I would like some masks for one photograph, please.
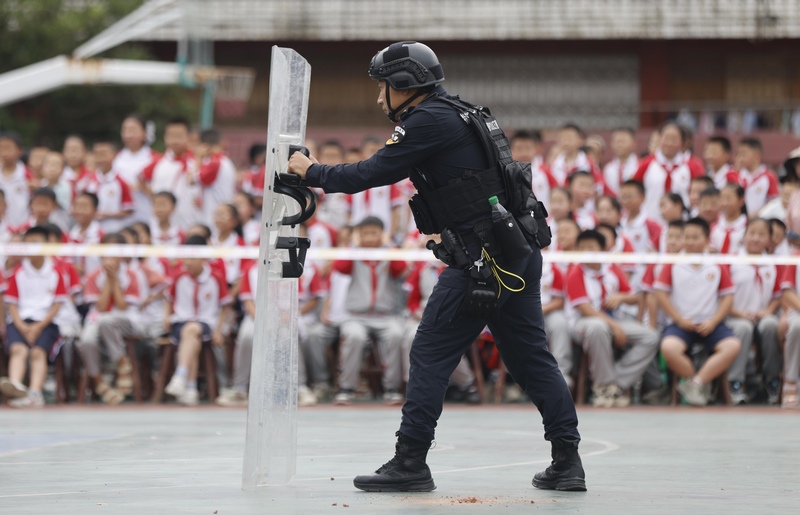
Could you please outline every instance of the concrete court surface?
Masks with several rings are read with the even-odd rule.
[[[352,485],[352,476],[374,470],[391,457],[400,409],[369,405],[349,407],[321,406],[299,410],[297,477],[287,486],[262,488],[250,493],[240,489],[246,411],[203,407],[191,409],[175,407],[50,407],[32,412],[0,408],[0,514],[203,514],[207,515],[365,513],[529,513],[738,513],[757,514],[798,513],[798,468],[800,464],[800,413],[770,408],[631,408],[623,410],[581,409],[582,454],[587,474],[588,493],[564,493],[536,490],[530,484],[531,476],[549,463],[549,444],[543,440],[539,414],[531,406],[446,407],[429,460],[438,489],[432,493],[384,494],[359,492]]]

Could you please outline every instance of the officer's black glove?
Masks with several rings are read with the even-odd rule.
[[[498,285],[488,265],[482,266],[474,266],[470,271],[470,281],[461,308],[462,315],[487,319],[493,317],[498,305]]]

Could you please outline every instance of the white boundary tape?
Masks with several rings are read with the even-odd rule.
[[[106,244],[102,245],[5,243],[0,246],[0,256],[32,256],[39,255],[69,257],[94,256],[141,257],[152,257],[172,259],[192,258],[259,259],[259,247],[167,246]],[[732,255],[708,254],[649,254],[589,252],[547,252],[543,253],[545,262],[568,263],[623,263],[627,264],[674,263],[731,264],[772,264],[777,265],[800,264],[800,255],[786,256]],[[391,249],[337,248],[319,249],[311,248],[308,253],[308,260],[365,260],[384,261],[391,260],[414,261],[436,261],[431,252],[425,249]]]

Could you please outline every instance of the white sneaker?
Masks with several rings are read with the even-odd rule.
[[[165,389],[165,393],[174,397],[178,398],[183,396],[187,392],[186,385],[186,380],[177,376],[173,376],[171,380]]]
[[[44,400],[41,394],[35,392],[31,392],[24,397],[14,399],[9,402],[9,406],[13,408],[23,409],[28,408],[42,408],[44,405]]]
[[[199,403],[199,394],[198,390],[194,389],[185,389],[185,392],[177,398],[177,403],[187,406],[197,406]]]
[[[392,390],[388,390],[384,393],[383,398],[384,402],[389,405],[399,405],[403,403],[404,399],[403,395],[396,391]]]
[[[609,391],[613,398],[613,406],[620,408],[628,407],[630,404],[630,397],[627,392],[623,391],[617,384],[613,384],[608,386]]]
[[[16,399],[23,398],[28,395],[28,391],[27,387],[18,381],[12,380],[7,377],[2,377],[0,380],[0,391],[4,396]]]
[[[317,399],[318,402],[327,402],[331,400],[332,394],[331,388],[329,384],[324,382],[321,382],[312,384],[312,390]]]
[[[706,406],[708,402],[708,398],[705,392],[705,385],[700,385],[691,380],[686,380],[679,382],[677,389],[687,403],[694,406]]]
[[[247,407],[248,403],[248,394],[235,389],[229,389],[219,396],[215,401],[217,405],[225,407]]]
[[[334,399],[334,403],[337,405],[347,405],[351,404],[355,396],[354,392],[351,390],[342,390],[338,393],[337,393]]]
[[[300,385],[298,388],[298,407],[304,407],[316,405],[318,401],[316,396],[312,390],[308,386],[304,385]]]
[[[510,403],[515,403],[520,402],[523,398],[523,392],[521,388],[517,384],[513,384],[505,387],[504,396],[505,402]]]
[[[602,385],[593,387],[593,399],[592,403],[594,407],[605,408],[610,408],[614,406],[615,402],[615,397],[613,388],[612,387],[616,385]]]

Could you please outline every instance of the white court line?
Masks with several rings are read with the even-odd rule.
[[[525,462],[521,462],[455,469],[432,471],[432,475],[458,472],[469,472],[474,471],[496,469],[547,463],[551,461],[549,458],[544,460],[537,460]],[[620,446],[612,442],[604,440],[591,438],[583,438],[581,442],[593,442],[604,446],[604,448],[581,455],[582,459],[606,454],[618,450]],[[322,478],[309,478],[293,479],[292,482],[317,481],[326,480],[330,481],[332,477],[326,477]],[[533,435],[533,433],[518,431],[501,431],[501,433],[516,434],[527,436]],[[344,477],[334,477],[334,479],[349,479]]]
[[[25,462],[9,461],[10,462],[0,461],[0,465],[7,466],[14,466],[23,465],[27,466],[36,465],[44,465],[48,466],[57,465],[94,464],[113,464],[146,463],[195,463],[210,462],[241,461],[242,457],[219,457],[215,458],[180,458],[126,459],[84,460],[40,461],[29,461]],[[332,458],[342,458],[372,456],[377,456],[385,454],[384,452],[373,452],[369,453],[358,453],[329,455],[297,456],[301,460],[310,460]],[[430,452],[438,451],[441,452],[455,449],[454,445],[443,445],[433,448]],[[36,449],[28,449],[13,452],[25,452]],[[85,440],[89,443],[97,440]],[[80,442],[67,442],[70,444]],[[42,449],[46,447],[36,448]]]
[[[81,495],[100,494],[109,495],[124,492],[129,492],[145,490],[177,489],[184,488],[202,488],[207,487],[230,486],[240,487],[239,483],[208,483],[204,484],[194,483],[193,484],[171,485],[129,488],[122,489],[106,488],[103,490],[98,490],[94,491],[90,490],[74,491],[52,492],[25,494],[18,494],[0,495],[0,499],[9,498],[32,497],[42,497],[64,495]]]
[[[54,447],[60,447],[107,441],[131,437],[135,434],[123,434],[114,436],[102,437],[72,441],[61,442],[30,448],[17,450],[4,453],[0,453],[0,458],[16,455],[24,453],[53,448]]]
[[[120,489],[108,488],[96,491],[87,490],[79,491],[53,492],[26,494],[20,494],[0,495],[0,499],[9,498],[34,497],[42,497],[64,495],[74,495],[102,493],[108,494],[110,493],[168,489],[196,488],[228,486],[239,487],[239,483],[207,483],[203,484],[191,483],[192,484],[142,487]],[[502,464],[485,466],[454,469],[431,472],[435,474],[441,474],[457,472],[466,472],[522,466],[545,463],[551,460],[535,460],[533,461]],[[620,446],[612,442],[604,440],[589,438],[583,438],[582,442],[593,442],[601,444],[604,448],[584,454],[582,458],[598,456],[618,450]],[[350,477],[339,477],[325,476],[327,477],[293,479],[292,482],[329,481],[336,479],[349,480]],[[534,433],[518,431],[502,431],[502,433],[529,436]],[[451,450],[456,446],[444,446],[443,450]],[[353,455],[340,455],[344,457]],[[338,456],[325,456],[329,458]],[[70,442],[69,444],[81,442]]]

